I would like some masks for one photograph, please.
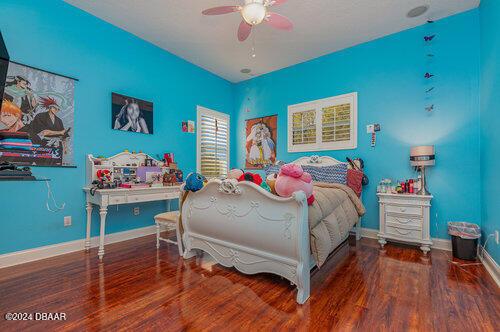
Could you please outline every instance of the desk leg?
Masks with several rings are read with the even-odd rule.
[[[100,230],[99,245],[98,256],[101,261],[104,255],[104,248],[105,230],[105,226],[107,211],[107,206],[102,206],[99,211],[100,215]]]
[[[92,210],[93,208],[91,203],[89,202],[87,202],[86,207],[87,215],[86,234],[85,246],[85,250],[89,252],[91,244],[90,241],[91,221]]]
[[[166,202],[166,209],[167,211],[171,211],[171,199],[167,199]]]

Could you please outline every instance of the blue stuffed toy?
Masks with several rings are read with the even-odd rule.
[[[206,178],[202,175],[198,173],[190,173],[187,177],[185,183],[184,190],[189,191],[195,192],[198,191],[203,188],[204,184],[207,182]]]

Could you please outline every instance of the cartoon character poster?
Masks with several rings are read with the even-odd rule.
[[[261,169],[268,165],[273,164],[276,160],[277,128],[277,115],[247,120],[246,121],[246,163],[245,168],[250,169]]]
[[[20,165],[41,166],[73,166],[73,134],[74,112],[74,79],[47,72],[27,66],[11,62],[9,65],[2,104],[0,111],[0,162],[9,161]]]
[[[153,134],[153,103],[135,98],[114,93],[112,93],[112,128],[116,130],[127,131],[148,134]]]

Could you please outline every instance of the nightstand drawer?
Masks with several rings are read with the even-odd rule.
[[[398,238],[412,240],[419,240],[419,242],[422,238],[422,231],[419,229],[406,229],[401,227],[391,226],[388,223],[386,226],[386,234],[398,237]]]
[[[385,207],[385,211],[389,214],[400,214],[407,215],[422,216],[422,208],[419,206],[398,205],[391,205],[387,204]]]
[[[412,228],[417,227],[418,229],[422,229],[422,226],[423,220],[419,218],[410,218],[402,216],[387,215],[385,219],[387,224],[393,224],[400,227],[411,226],[408,228]]]

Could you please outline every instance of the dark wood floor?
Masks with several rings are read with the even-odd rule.
[[[209,257],[195,258],[185,261],[178,257],[177,248],[163,244],[160,250],[155,250],[155,237],[150,236],[108,246],[103,264],[98,263],[95,249],[90,254],[75,253],[0,270],[0,331],[42,330],[124,330],[193,331],[206,330],[227,331],[302,330],[323,331],[327,330],[394,331],[500,331],[500,291],[482,266],[458,266],[467,262],[449,263],[450,253],[433,249],[429,259],[423,258],[419,249],[388,244],[385,251],[381,251],[374,240],[363,239],[355,246],[344,246],[337,256],[313,274],[310,300],[304,305],[295,304],[295,289],[286,281],[271,275],[246,276],[215,264]],[[60,322],[5,321],[3,317],[6,312],[65,312],[68,320]]]

